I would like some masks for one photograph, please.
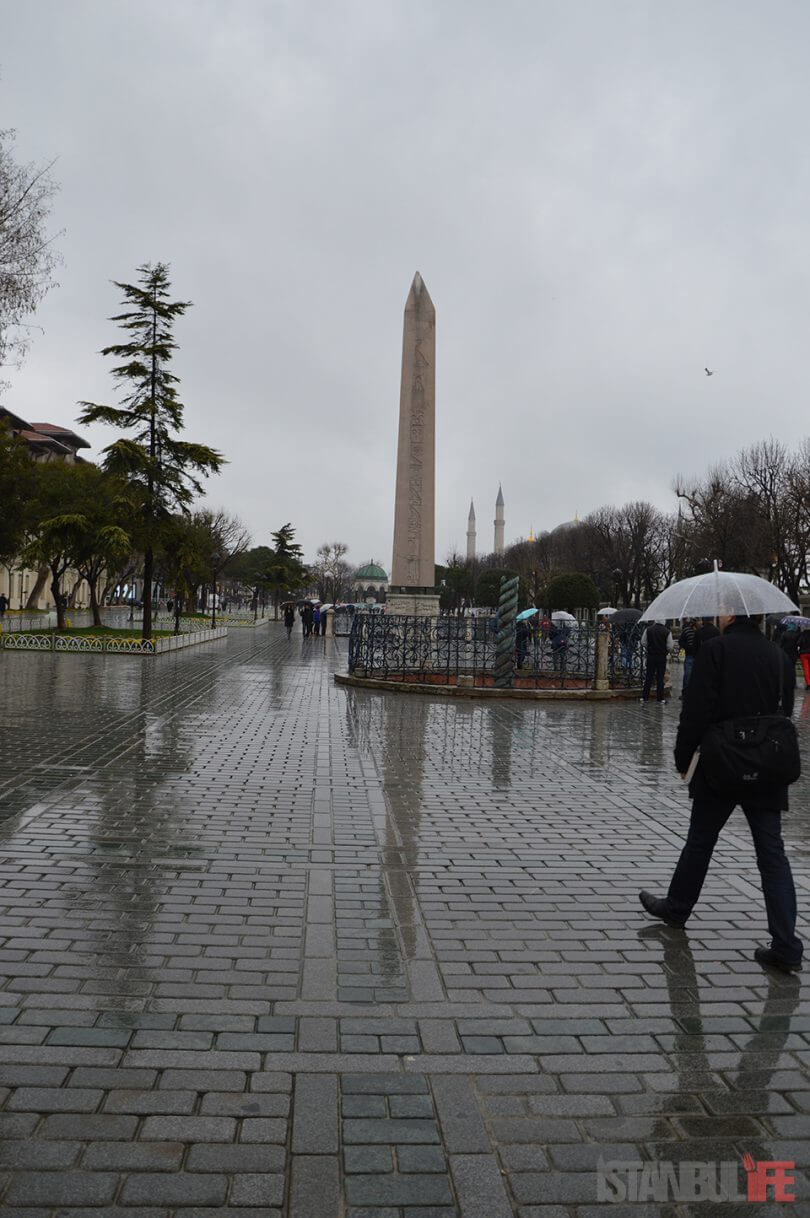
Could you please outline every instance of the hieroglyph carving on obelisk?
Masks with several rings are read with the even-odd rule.
[[[435,577],[435,308],[418,271],[414,277],[405,308],[404,319],[393,554],[391,581],[392,587],[433,588]]]

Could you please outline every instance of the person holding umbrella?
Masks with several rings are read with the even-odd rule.
[[[804,946],[796,934],[796,894],[781,834],[781,813],[788,808],[788,784],[798,776],[798,751],[791,719],[796,670],[782,650],[762,636],[761,615],[769,610],[794,608],[786,595],[757,576],[718,571],[715,563],[715,571],[674,584],[653,602],[647,615],[683,618],[689,614],[719,618],[722,634],[700,645],[683,703],[674,753],[677,770],[690,781],[689,792],[693,802],[688,836],[665,897],[657,897],[643,889],[638,896],[647,913],[673,927],[684,928],[699,898],[718,836],[737,804],[741,805],[753,837],[771,938],[771,947],[758,947],[753,955],[761,965],[789,972],[800,970]],[[784,761],[760,762],[756,742],[770,730],[782,741]]]

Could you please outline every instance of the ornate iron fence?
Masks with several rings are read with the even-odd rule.
[[[642,646],[642,639],[646,625],[630,624],[610,629],[610,638],[608,656],[608,675],[610,686],[615,688],[628,687],[638,687],[642,685],[644,673],[645,655]]]
[[[495,682],[496,640],[493,618],[422,618],[395,615],[361,614],[354,617],[349,638],[349,672],[385,680],[434,684],[468,684],[479,687],[492,686]],[[587,624],[560,630],[553,639],[540,633],[519,632],[516,640],[513,688],[587,688],[593,685],[595,676],[597,628]]]

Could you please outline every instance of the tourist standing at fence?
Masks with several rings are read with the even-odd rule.
[[[642,640],[642,646],[646,648],[645,675],[641,703],[648,703],[653,680],[655,681],[657,702],[662,705],[665,701],[665,677],[667,656],[674,646],[671,633],[662,622],[652,622],[647,628]]]

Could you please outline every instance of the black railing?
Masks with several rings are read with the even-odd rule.
[[[382,614],[357,614],[352,623],[349,645],[349,673],[386,680],[432,684],[469,684],[482,687],[494,685],[495,649],[494,618],[427,618]],[[591,624],[572,624],[556,628],[551,634],[518,629],[516,640],[514,688],[587,688],[593,686],[595,676],[597,628]]]
[[[626,625],[609,628],[608,673],[609,684],[611,688],[638,687],[642,685],[644,673],[645,653],[642,647],[642,642],[645,626],[630,623]]]

